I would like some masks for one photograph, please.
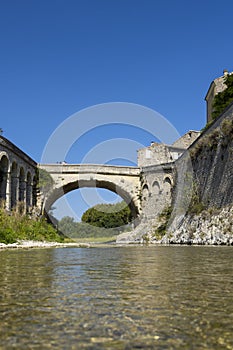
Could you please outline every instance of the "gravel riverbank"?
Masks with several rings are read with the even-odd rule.
[[[39,248],[51,248],[70,247],[82,247],[89,248],[90,246],[90,244],[86,243],[64,243],[40,241],[30,241],[22,240],[11,244],[8,244],[0,243],[0,250],[3,249],[20,249]]]

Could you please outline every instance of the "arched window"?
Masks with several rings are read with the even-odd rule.
[[[152,185],[153,190],[153,194],[156,196],[158,196],[160,193],[160,187],[158,181],[154,181]]]
[[[142,189],[142,200],[145,201],[147,200],[149,196],[149,192],[148,185],[145,184]]]
[[[170,178],[169,177],[165,177],[164,182],[164,191],[166,196],[170,196],[171,195],[171,191],[172,183]]]

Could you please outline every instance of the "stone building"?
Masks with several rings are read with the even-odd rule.
[[[213,104],[213,100],[216,95],[221,92],[225,90],[227,87],[225,83],[227,76],[233,74],[233,72],[230,72],[230,74],[227,70],[223,70],[223,75],[217,78],[212,81],[205,97],[206,102],[207,106],[207,123],[211,121],[212,121]]]
[[[199,136],[201,132],[190,130],[171,145],[162,144],[154,142],[149,146],[138,150],[138,167],[140,167],[142,183],[141,184],[141,194],[142,216],[146,220],[154,218],[162,211],[164,207],[171,204],[172,193],[172,189],[174,185],[174,175],[175,161],[181,157],[181,156]]]
[[[178,159],[189,146],[199,137],[200,133],[199,131],[195,131],[191,130],[182,136],[171,145],[162,144],[160,143],[152,142],[150,146],[138,150],[138,166],[142,168],[143,167],[165,164],[173,162]]]

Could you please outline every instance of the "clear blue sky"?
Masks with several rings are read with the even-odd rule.
[[[4,131],[5,136],[39,162],[47,140],[58,125],[71,115],[84,108],[97,104],[109,102],[128,102],[143,105],[156,110],[168,119],[177,129],[181,135],[190,129],[201,129],[205,123],[205,105],[204,98],[211,81],[218,76],[222,75],[223,69],[233,70],[233,33],[232,24],[233,2],[229,0],[219,2],[207,0],[188,1],[180,0],[49,0],[10,0],[6,1],[0,0],[0,111],[1,119],[0,126]],[[119,127],[113,131],[102,129],[91,135],[94,144],[111,137],[125,137],[127,131]],[[142,134],[135,136],[136,140],[145,145],[149,143],[150,136]],[[85,138],[79,146],[80,152],[88,149],[89,140]],[[80,162],[79,158],[71,152],[69,162]]]

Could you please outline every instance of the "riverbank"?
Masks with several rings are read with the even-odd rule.
[[[165,227],[165,222],[159,219],[143,221],[140,225],[136,227],[134,231],[121,234],[117,238],[117,244],[127,244],[142,243],[162,245],[210,245],[214,246],[219,245],[224,245],[233,246],[233,206],[227,206],[221,209],[211,208],[204,210],[200,213],[195,215],[188,214],[182,217],[176,217],[172,223],[168,222]],[[163,231],[158,230],[163,226]]]
[[[200,214],[196,215],[186,215],[180,222],[179,227],[166,233],[164,237],[159,240],[159,243],[166,244],[177,244],[200,245],[224,245],[233,246],[233,206],[227,206],[221,209],[211,208],[207,210],[203,210]]]
[[[40,241],[24,240],[20,240],[18,241],[10,244],[0,243],[0,250],[5,249],[22,249],[41,248],[55,248],[68,247],[72,247],[89,248],[91,244],[87,243],[80,243],[72,242],[64,243],[54,242]]]

